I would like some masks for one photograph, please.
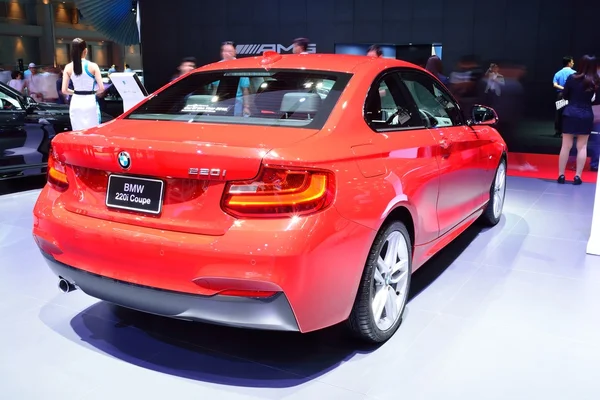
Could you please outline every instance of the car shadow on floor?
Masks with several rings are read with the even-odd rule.
[[[475,223],[464,232],[441,251],[435,255],[425,264],[413,273],[411,280],[411,287],[409,295],[409,301],[418,295],[431,284],[449,268],[456,260],[473,242],[477,238],[479,234],[489,229],[478,223]],[[506,222],[504,217],[498,225],[498,229]]]
[[[282,388],[295,386],[316,379],[356,356],[365,355],[375,351],[381,346],[364,344],[350,337],[342,324],[323,330],[306,334],[239,329],[177,320],[146,314],[111,305],[105,302],[99,302],[72,318],[70,324],[74,332],[60,332],[65,326],[52,328],[59,334],[83,345],[125,362],[158,372],[192,380],[233,386]],[[473,226],[413,275],[411,298],[423,290],[445,271],[481,231],[481,227]],[[410,311],[405,314],[406,319],[411,318]]]

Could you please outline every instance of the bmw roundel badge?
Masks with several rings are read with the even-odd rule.
[[[118,154],[118,162],[120,166],[124,169],[129,169],[131,165],[131,160],[130,156],[127,152],[123,151]]]

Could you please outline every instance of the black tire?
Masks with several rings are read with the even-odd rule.
[[[502,215],[505,198],[506,190],[506,160],[502,158],[497,168],[495,173],[494,178],[490,186],[489,194],[490,198],[488,203],[481,217],[481,221],[487,226],[494,226],[498,224],[501,219]],[[498,176],[503,170],[503,180],[504,180],[502,188],[502,203],[500,206],[500,212],[497,214],[494,213],[494,209],[496,205],[497,199],[495,195],[496,189],[496,183]]]
[[[381,343],[386,341],[391,338],[401,324],[406,306],[411,281],[412,265],[412,245],[409,233],[406,227],[402,222],[396,221],[390,221],[384,225],[378,233],[370,250],[359,286],[355,302],[348,321],[352,333],[361,340],[372,343]],[[376,324],[372,309],[372,300],[375,293],[375,273],[379,256],[387,242],[387,238],[394,232],[399,232],[402,236],[407,244],[408,262],[407,266],[408,270],[407,283],[401,308],[396,320],[388,329],[382,330]]]

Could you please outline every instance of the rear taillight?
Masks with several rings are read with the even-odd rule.
[[[257,178],[247,181],[231,182],[227,185],[223,201],[223,209],[228,213],[237,217],[278,217],[307,215],[324,209],[332,203],[335,193],[335,186],[333,174],[327,171],[303,169],[295,169],[269,166],[263,168]]]
[[[68,188],[69,184],[66,172],[66,167],[64,163],[60,161],[58,157],[55,153],[51,146],[49,153],[47,175],[47,180],[50,185],[55,189],[60,191],[64,191]]]

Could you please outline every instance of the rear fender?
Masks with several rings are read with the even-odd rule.
[[[412,245],[413,247],[419,242],[417,236],[418,236],[415,227],[415,221],[417,221],[417,210],[408,200],[405,200],[389,204],[387,211],[382,216],[379,229],[380,229],[389,221],[396,221],[403,222],[407,228],[411,236]]]

